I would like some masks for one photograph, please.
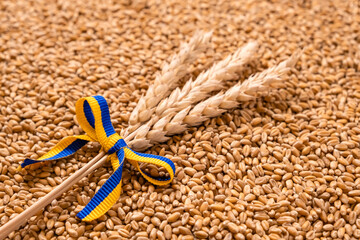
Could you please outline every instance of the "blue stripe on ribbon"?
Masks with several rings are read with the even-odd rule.
[[[111,122],[109,108],[107,103],[104,97],[97,95],[98,96],[94,96],[94,97],[97,101],[99,105],[101,110],[101,114],[102,124],[105,132],[107,136],[108,137],[116,133],[113,127]]]
[[[125,139],[120,139],[114,144],[115,145],[108,150],[108,154],[110,154],[114,153],[123,147],[126,147],[127,145],[125,141],[123,140]]]
[[[25,159],[23,163],[21,165],[22,168],[26,167],[28,165],[41,162],[58,159],[66,157],[71,155],[81,148],[82,147],[89,141],[81,139],[76,139],[76,140],[67,146],[67,147],[57,154],[49,158],[44,159],[40,160]]]
[[[170,177],[155,177],[143,171],[142,171],[144,174],[153,179],[160,181],[166,181],[170,180]]]
[[[142,157],[146,157],[158,159],[167,163],[172,169],[175,176],[175,166],[173,162],[169,159],[164,157],[150,154],[143,153],[139,153],[132,150],[134,153]],[[162,181],[166,181],[170,180],[170,177],[154,177],[145,172],[142,173],[146,174],[149,178],[150,177],[156,180]]]
[[[95,121],[94,116],[92,112],[91,108],[88,102],[85,99],[84,103],[83,108],[85,115],[86,118],[89,124],[94,128],[95,128]]]
[[[100,203],[104,201],[104,200],[120,183],[122,176],[123,167],[124,161],[124,153],[123,149],[120,149],[117,153],[120,165],[118,168],[105,183],[98,191],[88,204],[77,215],[80,219],[83,219],[91,213],[96,207],[100,205]]]
[[[23,163],[21,163],[21,167],[23,168],[31,164],[42,162],[41,160],[38,161],[30,159],[25,159]]]
[[[119,160],[120,165],[124,162],[125,156],[125,154],[124,149],[120,149],[117,153],[117,156]]]
[[[169,165],[170,165],[174,173],[175,171],[175,166],[173,162],[169,159],[162,156],[160,156],[149,154],[136,152],[132,150],[133,152],[142,157],[149,157],[153,158],[158,159],[165,162]]]
[[[74,153],[86,144],[89,141],[81,139],[76,139],[76,140],[59,153],[56,155],[52,157],[45,159],[48,160],[53,160],[66,157],[73,154]]]

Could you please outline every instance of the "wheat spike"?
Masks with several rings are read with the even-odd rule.
[[[178,88],[173,91],[169,97],[161,101],[159,105],[156,108],[155,112],[157,116],[163,116],[173,112],[177,112],[208,97],[211,92],[222,89],[224,81],[236,79],[238,77],[238,73],[242,71],[248,63],[254,59],[257,48],[257,42],[250,42],[243,47],[238,49],[234,54],[231,54],[226,58],[215,64],[209,69],[203,72],[197,77],[195,81],[189,80],[182,89]]]
[[[238,83],[229,89],[223,94],[221,93],[211,97],[195,106],[184,119],[184,123],[190,126],[195,126],[200,124],[210,118],[218,116],[230,109],[237,107],[242,101],[248,101],[254,99],[270,89],[282,80],[282,77],[291,70],[291,68],[296,64],[301,52],[297,52],[288,59],[279,64],[254,75],[250,77],[242,83]]]
[[[164,99],[155,109],[155,113],[150,120],[146,123],[146,127],[134,128],[126,131],[127,135],[124,137],[128,140],[136,139],[132,143],[140,141],[144,143],[144,139],[150,139],[148,142],[156,140],[162,142],[168,139],[167,135],[171,135],[182,132],[187,128],[182,123],[182,121],[190,109],[192,105],[208,97],[210,93],[223,87],[223,82],[238,77],[238,73],[241,72],[248,63],[253,60],[258,46],[256,42],[250,42],[238,50],[221,61],[215,64],[209,69],[199,75],[195,81],[189,80],[182,89],[178,88],[173,91],[168,98]],[[146,144],[143,146],[150,146],[150,144]],[[148,131],[147,135],[143,134]],[[162,131],[166,128],[166,132]]]
[[[152,118],[162,119],[153,128],[148,122],[146,125],[152,127],[152,131],[149,134],[154,137],[150,138],[154,140],[156,136],[159,139],[166,139],[165,135],[161,134],[161,123],[165,121],[169,124],[169,120],[173,117],[171,126],[167,125],[168,136],[170,135],[182,132],[184,127],[176,127],[180,124],[179,119],[183,119],[185,117],[183,109],[190,109],[189,107],[202,100],[208,97],[211,92],[222,89],[224,81],[238,78],[238,73],[242,71],[247,64],[254,59],[255,53],[257,49],[257,42],[250,42],[243,47],[238,49],[235,53],[230,55],[221,61],[215,64],[209,69],[203,72],[197,77],[195,81],[189,80],[180,91],[178,87],[171,93],[169,97],[161,101],[159,105],[155,109],[155,113]],[[140,139],[138,134],[143,135],[139,132],[142,130],[131,129],[127,131],[129,139],[135,138]],[[162,120],[163,117],[166,120]]]
[[[281,82],[284,75],[289,72],[291,68],[295,65],[301,53],[297,52],[288,59],[275,66],[265,70],[250,77],[242,83],[236,84],[224,93],[219,93],[197,104],[191,109],[192,105],[176,113],[171,113],[161,118],[157,117],[153,119],[133,133],[132,137],[126,139],[130,146],[138,150],[142,150],[148,148],[155,142],[163,142],[167,140],[169,135],[185,131],[188,126],[197,126],[210,118],[218,116],[227,111],[238,106],[240,102],[254,99],[272,88],[277,83]]]
[[[154,83],[150,86],[145,95],[141,97],[135,108],[131,114],[129,120],[129,125],[128,130],[123,133],[124,137],[128,135],[142,123],[147,121],[151,118],[154,111],[154,107],[164,98],[168,96],[171,92],[174,89],[178,86],[179,80],[183,78],[188,72],[189,67],[196,59],[196,58],[208,48],[211,42],[209,42],[212,32],[197,32],[188,43],[182,45],[178,54],[175,55],[171,58],[170,63],[166,63],[162,68],[161,73],[157,74]]]

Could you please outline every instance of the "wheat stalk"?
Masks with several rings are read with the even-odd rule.
[[[136,130],[136,133],[126,138],[127,143],[137,150],[142,150],[152,146],[153,143],[158,142],[163,142],[168,140],[168,136],[185,131],[188,126],[197,126],[210,118],[218,116],[227,111],[238,106],[240,102],[252,100],[263,94],[278,83],[282,81],[282,77],[295,65],[301,53],[297,52],[288,59],[275,66],[265,70],[250,77],[242,83],[238,83],[229,89],[224,93],[219,93],[199,103],[192,108],[192,105],[176,113],[170,113],[162,118],[156,117]]]
[[[150,86],[145,95],[141,97],[131,114],[129,120],[129,126],[126,131],[121,134],[126,136],[135,129],[139,127],[141,123],[148,121],[152,116],[155,109],[154,108],[161,100],[169,95],[173,89],[177,87],[180,79],[182,79],[189,71],[190,66],[202,52],[206,51],[210,44],[209,42],[212,32],[197,32],[188,43],[182,45],[178,54],[175,55],[171,58],[170,63],[165,63],[161,72],[157,74],[154,83]]]

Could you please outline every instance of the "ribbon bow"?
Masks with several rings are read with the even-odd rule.
[[[20,166],[23,168],[29,165],[41,162],[63,158],[69,156],[74,153],[90,141],[98,141],[102,146],[103,150],[109,154],[114,173],[112,175],[98,191],[88,204],[76,215],[81,219],[85,221],[91,221],[98,218],[107,212],[116,202],[120,196],[121,190],[122,172],[125,158],[150,182],[157,185],[165,185],[171,182],[175,174],[175,166],[173,162],[167,158],[150,154],[138,153],[129,148],[122,137],[116,133],[111,123],[109,109],[106,100],[101,96],[93,96],[79,99],[76,104],[76,114],[79,124],[86,133],[86,135],[70,136],[63,139],[47,153],[37,160],[26,159]],[[139,162],[151,163],[165,168],[169,174],[169,177],[153,177],[142,171],[138,163]]]

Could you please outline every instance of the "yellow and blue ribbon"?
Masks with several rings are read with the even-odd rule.
[[[37,160],[26,159],[21,165],[22,168],[37,163],[63,158],[69,156],[74,153],[90,141],[96,141],[100,143],[104,151],[108,153],[114,172],[111,176],[99,190],[83,210],[76,215],[84,221],[91,221],[98,218],[104,214],[115,204],[121,193],[121,186],[122,172],[125,158],[150,182],[157,185],[165,185],[171,182],[175,174],[175,165],[170,159],[160,156],[150,154],[138,153],[129,148],[122,137],[114,131],[110,118],[109,108],[105,99],[101,96],[93,96],[79,99],[76,104],[76,115],[80,125],[86,133],[86,135],[72,136],[66,137],[60,141],[57,145],[44,155]],[[138,162],[151,163],[163,167],[169,173],[169,177],[153,177],[141,170]]]

